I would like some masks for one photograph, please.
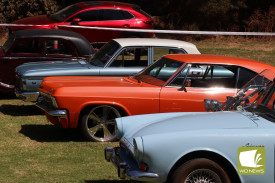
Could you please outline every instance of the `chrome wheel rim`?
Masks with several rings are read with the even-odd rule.
[[[218,175],[218,174],[211,170],[207,169],[199,169],[190,173],[187,177],[185,181],[185,183],[223,183]]]
[[[102,105],[94,108],[89,112],[86,125],[88,132],[93,139],[97,141],[109,141],[113,140],[116,136],[116,127],[115,118],[120,117],[121,117],[119,111],[115,108],[111,106],[106,105]]]

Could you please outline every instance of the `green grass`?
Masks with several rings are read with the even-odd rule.
[[[131,181],[122,181],[117,178],[117,174],[115,168],[109,163],[105,162],[103,151],[106,146],[116,146],[118,143],[104,143],[86,142],[73,130],[64,129],[50,124],[46,119],[39,109],[35,107],[32,103],[26,103],[17,99],[9,95],[1,95],[0,98],[0,158],[0,182],[36,182],[85,183],[128,183]],[[263,61],[274,65],[275,55],[275,43],[269,42],[265,43],[249,42],[242,43],[214,42],[197,42],[196,44],[201,52],[205,54],[214,54],[235,56]]]
[[[199,42],[195,43],[202,54],[209,54],[220,55],[233,56],[251,59],[261,61],[275,66],[275,42]]]

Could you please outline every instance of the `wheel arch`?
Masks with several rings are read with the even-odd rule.
[[[241,183],[241,179],[236,170],[233,166],[230,161],[221,155],[217,153],[209,151],[203,150],[199,151],[197,151],[191,152],[185,155],[178,160],[171,169],[167,177],[167,181],[169,181],[171,178],[176,169],[184,163],[190,160],[198,158],[204,158],[209,159],[217,163],[223,168],[224,168],[230,178],[231,182],[237,183]]]
[[[112,102],[96,102],[94,103],[89,103],[84,105],[80,110],[80,112],[78,116],[78,125],[77,125],[78,127],[80,123],[80,119],[81,120],[83,115],[89,110],[94,107],[102,105],[106,105],[114,107],[120,112],[122,116],[128,116],[132,114],[127,110],[127,108],[120,104]]]

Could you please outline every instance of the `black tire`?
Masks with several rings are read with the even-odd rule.
[[[86,139],[90,141],[107,142],[115,141],[117,138],[117,132],[116,128],[115,118],[120,117],[122,117],[120,113],[115,107],[107,105],[98,105],[100,106],[95,106],[86,110],[85,110],[84,114],[81,119],[80,124],[80,130],[83,135]]]
[[[168,182],[177,183],[189,183],[202,182],[206,183],[210,182],[221,183],[230,183],[230,180],[227,174],[220,165],[213,161],[208,159],[202,158],[197,158],[199,159],[194,159],[187,162],[182,165],[176,169],[171,178],[172,180]]]

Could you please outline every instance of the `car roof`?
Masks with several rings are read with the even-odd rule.
[[[169,47],[183,48],[184,49],[189,53],[199,53],[199,52],[196,47],[193,43],[178,40],[168,39],[150,38],[121,38],[117,39],[112,39],[121,45],[122,47],[139,46],[144,46]],[[190,48],[191,49],[195,49],[198,51],[196,52],[191,52]]]
[[[138,6],[134,4],[125,3],[121,2],[107,1],[85,1],[83,2],[76,3],[76,5],[83,9],[94,7],[115,7],[120,6],[118,7],[132,8],[134,6]]]
[[[66,40],[69,40],[75,44],[77,48],[81,55],[89,55],[94,53],[94,51],[91,45],[87,39],[81,35],[77,33],[71,31],[52,29],[27,29],[25,30],[21,30],[15,31],[12,33],[15,37],[15,39],[19,39],[36,38],[58,38]]]
[[[172,55],[167,55],[163,56],[163,57],[179,61],[184,62],[192,63],[219,64],[234,65],[238,65],[247,68],[251,69],[257,72],[261,72],[264,69],[270,69],[274,71],[275,73],[275,67],[265,63],[259,61],[243,58],[229,56],[215,55],[207,55],[201,54],[203,55],[191,54],[170,54]]]

